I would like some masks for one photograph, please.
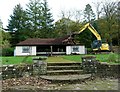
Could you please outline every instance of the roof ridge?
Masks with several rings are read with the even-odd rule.
[[[21,43],[16,44],[19,46],[19,45],[22,46],[22,45],[24,46],[28,45],[26,46],[31,45],[61,45],[66,44],[62,42],[68,38],[66,37],[62,37],[60,38],[29,38],[25,40],[20,42]]]

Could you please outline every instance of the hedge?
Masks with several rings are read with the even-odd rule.
[[[14,54],[14,48],[3,48],[2,51],[2,56],[13,56]]]

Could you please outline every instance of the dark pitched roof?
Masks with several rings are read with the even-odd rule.
[[[25,46],[32,45],[32,46],[39,45],[67,45],[68,43],[67,42],[68,40],[66,39],[69,39],[69,36],[65,36],[67,37],[59,38],[49,38],[45,39],[37,38],[30,38],[17,44],[17,46],[20,46],[25,45],[23,46],[27,45]],[[70,43],[69,42],[69,44],[70,44]],[[71,42],[71,44],[72,44],[72,43]]]

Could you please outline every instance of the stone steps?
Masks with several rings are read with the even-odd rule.
[[[65,66],[68,65],[66,66],[77,65],[81,65],[81,63],[77,62],[51,62],[47,63],[47,66]]]
[[[77,62],[50,62],[52,63],[47,63],[47,73],[48,74],[39,76],[43,79],[44,79],[54,82],[70,82],[77,81],[75,82],[84,81],[85,79],[89,79],[91,76],[91,74],[84,74],[82,68],[81,67],[81,63]]]
[[[62,75],[75,74],[82,74],[83,72],[83,70],[49,70],[48,72],[47,70],[47,75]]]
[[[74,65],[70,66],[64,65],[65,66],[60,66],[56,65],[58,66],[47,66],[47,70],[62,70],[66,69],[64,70],[75,69],[81,69],[80,65]]]
[[[61,82],[72,81],[70,82],[75,81],[80,81],[78,82],[83,81],[90,78],[91,76],[91,74],[86,74],[82,75],[78,74],[73,74],[75,75],[54,75],[50,76],[44,75],[39,76],[43,79],[44,79],[54,82]]]

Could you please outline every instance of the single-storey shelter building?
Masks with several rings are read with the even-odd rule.
[[[21,42],[16,45],[14,52],[14,56],[23,56],[30,55],[34,56],[39,55],[63,55],[67,54],[65,55],[76,54],[85,54],[85,46],[83,45],[77,44],[77,45],[75,44],[73,39],[69,36],[65,36],[67,37],[59,38],[48,38],[44,39],[38,38],[32,38],[26,39],[26,40]]]

